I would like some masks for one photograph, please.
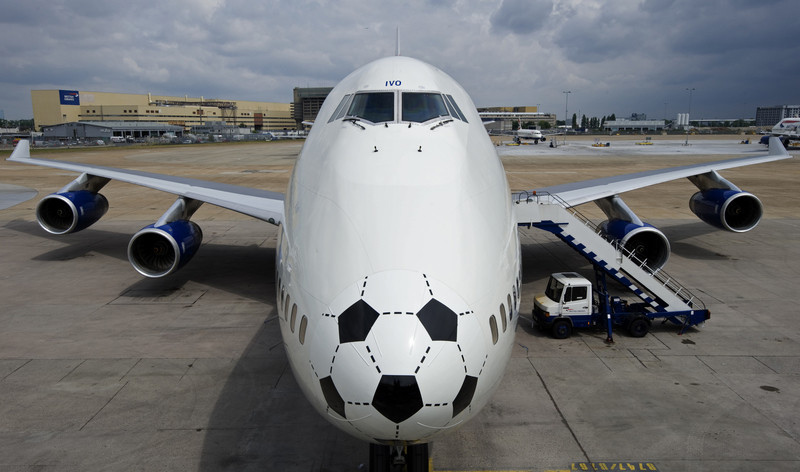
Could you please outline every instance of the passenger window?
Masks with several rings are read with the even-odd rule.
[[[300,322],[299,333],[299,340],[302,346],[303,343],[304,344],[306,333],[307,325],[308,321],[306,316],[304,314]]]
[[[403,93],[402,98],[402,121],[422,123],[441,116],[450,116],[441,94],[435,93]]]
[[[346,116],[350,117],[359,118],[374,123],[379,123],[383,122],[394,121],[394,92],[371,92],[369,93],[361,93],[355,94]]]
[[[499,338],[497,325],[495,315],[491,315],[489,319],[489,321],[493,344],[496,344]]]

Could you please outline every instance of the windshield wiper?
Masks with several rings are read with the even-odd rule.
[[[451,122],[454,121],[451,117],[450,119],[443,120],[439,122],[430,128],[432,130],[439,127]]]
[[[345,121],[351,122],[354,125],[362,129],[363,130],[365,130],[365,127],[358,122],[361,121],[357,118],[345,118],[344,122]]]

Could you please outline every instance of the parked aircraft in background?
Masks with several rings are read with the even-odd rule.
[[[521,264],[518,225],[524,222],[512,198],[504,170],[468,92],[439,69],[414,59],[397,56],[374,61],[349,74],[329,94],[298,158],[286,194],[172,176],[29,157],[28,141],[21,142],[8,160],[73,171],[81,175],[56,193],[43,198],[36,207],[37,220],[48,233],[65,234],[83,230],[104,216],[109,202],[98,192],[113,179],[176,194],[178,199],[157,221],[133,235],[127,252],[133,267],[145,277],[165,277],[182,267],[199,249],[203,234],[191,215],[206,201],[280,226],[276,255],[278,315],[289,362],[306,398],[320,414],[347,433],[369,442],[374,470],[388,470],[391,454],[406,454],[410,470],[427,470],[427,443],[468,421],[480,412],[499,385],[510,356],[520,305]],[[648,253],[669,251],[664,234],[641,221],[616,195],[623,192],[687,176],[699,187],[692,210],[705,221],[736,232],[754,228],[761,216],[761,203],[753,195],[743,192],[717,174],[717,170],[787,158],[785,151],[773,145],[769,155],[666,169],[539,189],[572,206],[596,200],[609,217],[609,236]]]
[[[771,133],[776,136],[788,136],[796,138],[800,138],[800,118],[795,117],[793,118],[784,118],[772,128]]]
[[[514,135],[519,139],[527,139],[534,140],[534,142],[538,144],[539,141],[546,142],[546,138],[540,130],[534,129],[519,129],[514,131]]]

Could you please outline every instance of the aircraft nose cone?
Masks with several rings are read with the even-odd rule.
[[[352,425],[372,439],[394,441],[428,436],[463,421],[462,412],[469,410],[486,357],[486,348],[475,315],[461,297],[446,285],[424,273],[400,270],[393,270],[368,275],[345,290],[329,305],[331,313],[323,318],[329,332],[339,342],[312,350],[311,364],[320,382],[329,415]]]
[[[412,416],[424,406],[417,381],[414,375],[385,375],[381,378],[372,401],[372,405],[384,416],[395,423],[401,423]]]

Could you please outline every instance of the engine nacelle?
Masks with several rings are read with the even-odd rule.
[[[755,227],[760,221],[763,214],[763,206],[757,197],[747,192],[729,189],[711,189],[695,193],[690,199],[689,206],[693,213],[705,222],[719,228],[734,232],[746,232]]]
[[[36,206],[36,217],[41,227],[50,233],[60,235],[79,231],[97,222],[108,211],[108,201],[103,195],[86,190],[78,190],[51,194],[45,197]]]
[[[662,268],[670,256],[670,245],[668,239],[661,231],[646,222],[641,225],[620,219],[611,219],[600,224],[600,229],[605,236],[617,240],[636,257],[647,264],[650,268],[655,269]]]
[[[137,271],[146,277],[157,278],[171,274],[183,266],[194,256],[202,242],[202,231],[196,223],[188,220],[177,220],[160,226],[150,225],[137,232],[132,238],[128,246],[128,257],[130,262]]]

